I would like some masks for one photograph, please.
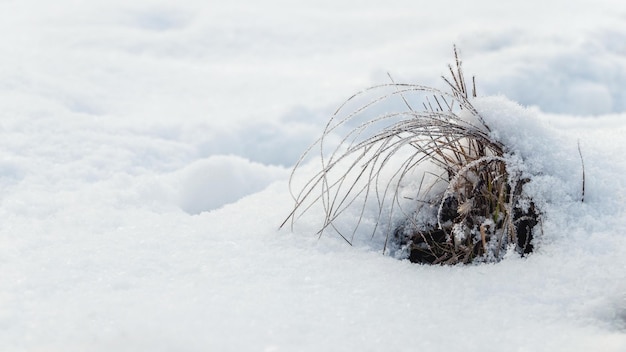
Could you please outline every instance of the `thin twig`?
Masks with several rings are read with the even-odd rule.
[[[581,150],[580,141],[579,139],[577,144],[578,146],[578,150],[581,161],[582,171],[582,187],[581,202],[584,202],[585,196],[585,169],[584,162]]]

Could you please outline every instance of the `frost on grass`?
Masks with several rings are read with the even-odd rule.
[[[518,140],[509,145],[502,136],[516,135],[507,131],[494,130],[474,104],[477,100],[474,82],[466,82],[458,56],[455,49],[456,65],[449,65],[450,77],[445,79],[449,92],[419,85],[392,83],[371,87],[352,96],[333,115],[316,144],[310,147],[294,169],[291,186],[295,207],[283,225],[298,219],[306,213],[320,211],[323,215],[318,234],[334,232],[351,245],[359,234],[369,233],[372,239],[379,238],[386,253],[420,263],[449,264],[498,261],[513,247],[522,255],[533,252],[533,240],[541,212],[523,187],[533,178],[525,164],[524,148],[518,148]],[[319,147],[319,169],[301,186],[295,187],[296,173],[301,169],[305,156],[312,153]],[[346,126],[355,126],[338,141],[332,136]],[[498,119],[516,119],[520,117],[503,113]],[[504,127],[515,128],[513,123]]]

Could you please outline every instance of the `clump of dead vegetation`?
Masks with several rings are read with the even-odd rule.
[[[511,163],[511,150],[491,136],[491,129],[471,103],[476,96],[475,80],[471,79],[471,93],[463,73],[461,61],[455,48],[455,65],[449,65],[450,78],[443,77],[449,91],[413,84],[390,83],[369,88],[352,96],[335,112],[315,145],[320,147],[321,169],[294,195],[295,207],[282,226],[294,221],[317,204],[322,206],[324,214],[319,232],[334,231],[351,244],[364,222],[373,223],[373,232],[385,233],[385,249],[403,253],[414,263],[449,264],[499,261],[513,245],[522,256],[533,251],[533,230],[539,219],[539,213],[531,199],[524,195],[523,186],[527,181]],[[385,103],[393,99],[403,108],[399,111],[384,112]],[[349,209],[356,215],[348,228],[339,219]],[[331,140],[330,136],[343,128],[349,130],[341,141]],[[306,156],[314,150],[312,145],[294,169],[294,174]],[[410,195],[406,194],[406,184],[417,184]],[[423,101],[420,109],[413,108],[416,97]],[[374,215],[364,218],[373,205],[377,210]],[[330,152],[326,151],[332,143]]]

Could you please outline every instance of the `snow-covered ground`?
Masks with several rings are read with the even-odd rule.
[[[518,1],[0,1],[0,351],[626,351],[626,2]],[[354,248],[335,237],[314,235],[321,222],[312,212],[292,230],[277,230],[294,205],[286,187],[290,169],[307,146],[320,134],[333,109],[353,93],[373,84],[389,83],[388,71],[396,81],[442,86],[439,78],[452,60],[452,44],[460,48],[466,74],[475,74],[480,95],[499,94],[528,107],[529,122],[517,121],[513,130],[502,123],[503,139],[521,136],[534,143],[522,146],[542,173],[543,190],[562,184],[563,194],[570,194],[579,183],[577,140],[584,154],[587,186],[585,204],[559,195],[560,186],[546,196],[547,216],[539,249],[526,259],[511,256],[498,264],[451,267],[419,266],[383,255],[366,237]]]

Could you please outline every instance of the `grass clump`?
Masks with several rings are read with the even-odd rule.
[[[449,264],[498,261],[512,245],[522,255],[532,252],[533,229],[540,218],[532,200],[523,194],[523,185],[527,182],[511,161],[512,156],[507,146],[491,137],[491,129],[472,104],[476,91],[473,78],[470,92],[463,73],[461,61],[455,48],[455,65],[449,65],[450,78],[442,77],[450,91],[444,91],[423,85],[391,83],[372,87],[358,93],[345,101],[333,115],[317,142],[307,150],[295,167],[292,179],[306,157],[319,145],[321,169],[296,193],[292,193],[296,205],[281,227],[297,219],[316,205],[321,205],[324,215],[318,235],[333,230],[351,245],[361,228],[369,224],[373,235],[383,232],[385,251],[398,253],[416,263]],[[333,140],[331,136],[342,130],[347,130],[342,140]],[[413,107],[417,98],[422,102],[420,110]],[[401,106],[401,110],[393,111],[393,106]]]

